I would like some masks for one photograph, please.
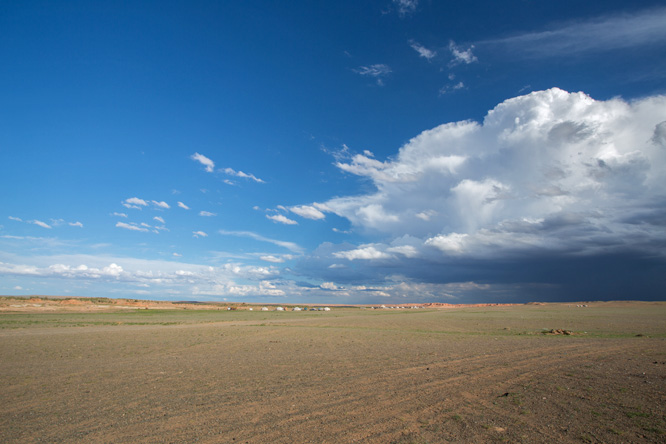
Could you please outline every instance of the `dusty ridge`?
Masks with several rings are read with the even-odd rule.
[[[588,308],[592,306],[616,307],[640,304],[662,304],[660,302],[624,301],[588,302],[549,303],[505,304],[492,303],[474,304],[456,304],[437,302],[376,305],[304,304],[262,304],[227,302],[164,301],[129,299],[51,296],[0,296],[0,312],[94,312],[132,310],[143,309],[168,310],[257,310],[264,306],[273,311],[277,306],[285,306],[288,310],[294,307],[321,307],[326,306],[336,308],[408,309],[453,309],[476,308],[497,308],[527,305],[534,306],[564,306]]]

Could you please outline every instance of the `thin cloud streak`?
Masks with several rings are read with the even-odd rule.
[[[250,179],[258,183],[265,183],[265,181],[259,178],[252,174],[246,173],[242,171],[237,171],[231,168],[224,168],[226,169],[222,170],[225,174],[229,175],[246,179]]]
[[[258,241],[271,243],[290,250],[297,253],[302,253],[304,249],[295,243],[286,241],[282,241],[268,238],[260,235],[256,233],[248,231],[239,231],[219,230],[218,232],[223,235],[227,235],[241,237],[247,237]]]
[[[410,44],[411,48],[415,50],[421,57],[425,58],[429,61],[434,58],[437,54],[437,52],[428,49],[411,39]]]
[[[30,223],[32,223],[39,226],[44,228],[51,229],[52,227],[44,222],[38,220],[34,220]]]
[[[147,228],[139,226],[133,223],[129,224],[122,222],[117,222],[115,226],[119,228],[121,228],[132,231],[148,232],[149,231]]]
[[[266,217],[276,223],[279,223],[287,225],[298,225],[298,222],[295,221],[286,217],[286,216],[279,214],[275,215],[266,215]]]
[[[632,15],[607,16],[585,22],[568,23],[546,31],[528,33],[497,39],[477,42],[477,46],[481,46],[493,49],[499,48],[505,51],[510,51],[513,56],[529,58],[549,58],[555,56],[569,56],[594,52],[602,52],[648,45],[664,45],[666,41],[666,8],[648,10]]]
[[[356,73],[362,76],[365,76],[375,78],[378,86],[384,86],[384,78],[388,76],[392,71],[388,65],[384,64],[375,64],[368,66],[361,66],[353,70]]]

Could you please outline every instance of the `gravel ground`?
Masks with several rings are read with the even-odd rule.
[[[53,326],[13,324],[0,330],[0,441],[7,443],[435,443],[447,442],[602,443],[666,442],[666,304],[632,310],[605,308],[575,311],[562,308],[522,306],[482,311],[416,311],[407,313],[352,310],[311,317],[289,316],[236,320],[227,313],[218,323],[193,311],[174,321],[134,325],[126,321],[96,325],[92,314],[74,326]],[[541,330],[566,329],[573,335],[541,334]]]

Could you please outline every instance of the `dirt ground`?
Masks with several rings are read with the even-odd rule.
[[[666,303],[613,303],[557,304],[418,310],[334,309],[330,312],[287,312],[129,309],[70,313],[65,311],[0,313],[0,441],[4,443],[400,443],[488,442],[535,443],[666,443]]]

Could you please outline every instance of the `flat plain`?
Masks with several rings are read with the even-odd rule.
[[[666,442],[666,302],[594,302],[581,304],[534,304],[510,306],[402,310],[346,308],[302,312],[138,309],[81,311],[2,311],[0,317],[0,442],[9,443],[442,443],[446,442],[603,443]]]

